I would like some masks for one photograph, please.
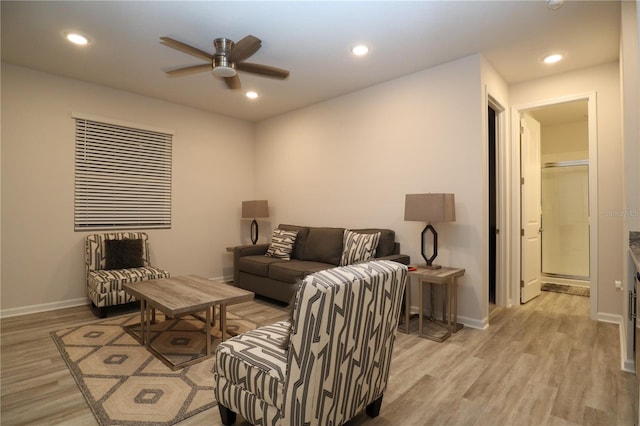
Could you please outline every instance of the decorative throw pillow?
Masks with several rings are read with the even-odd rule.
[[[120,240],[105,240],[105,270],[122,269],[135,268],[144,266],[142,255],[142,239],[124,239]]]
[[[341,259],[340,266],[344,266],[359,262],[366,261],[374,257],[380,238],[380,232],[368,234],[354,232],[349,230],[345,230],[344,234],[342,258]]]
[[[272,235],[272,239],[269,247],[265,255],[286,260],[290,260],[291,256],[298,232],[299,231],[289,231],[278,229],[274,229]]]

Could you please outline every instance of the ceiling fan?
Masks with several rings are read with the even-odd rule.
[[[244,62],[248,58],[254,54],[261,46],[261,40],[251,35],[248,35],[236,43],[226,38],[218,38],[213,41],[216,53],[212,54],[168,37],[161,37],[162,44],[207,61],[209,63],[181,68],[165,72],[170,76],[179,76],[204,71],[211,70],[215,76],[223,78],[229,89],[240,89],[241,83],[236,71],[241,71],[278,79],[286,79],[289,75],[289,71],[266,65]]]

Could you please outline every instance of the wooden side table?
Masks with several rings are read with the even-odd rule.
[[[445,340],[460,329],[463,325],[457,323],[457,278],[464,275],[465,270],[459,268],[443,267],[439,269],[429,269],[421,267],[414,271],[409,271],[409,281],[413,278],[417,278],[419,283],[419,336],[440,342]],[[443,292],[442,321],[436,320],[434,316],[434,285],[441,285]],[[429,283],[431,292],[430,299],[430,320],[426,325],[424,318],[424,285]],[[425,333],[425,324],[427,329]]]
[[[411,316],[410,311],[411,301],[410,292],[411,277],[412,276],[408,275],[406,280],[405,287],[405,292],[403,300],[403,305],[399,322],[397,329],[402,332],[407,334],[411,334]]]

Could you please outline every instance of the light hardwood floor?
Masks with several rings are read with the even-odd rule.
[[[465,328],[442,344],[398,332],[388,385],[379,418],[370,419],[363,413],[349,422],[349,426],[368,425],[634,425],[633,402],[635,376],[620,371],[619,326],[589,320],[589,298],[545,292],[540,296],[522,307],[501,310],[492,316],[490,327],[484,331]],[[5,319],[1,323],[1,397],[0,422],[4,425],[37,424],[96,425],[95,420],[49,335],[50,331],[97,320],[87,306]],[[264,324],[283,318],[286,308],[260,300],[229,307],[232,312]],[[218,410],[212,409],[185,420],[180,425],[221,425]],[[238,421],[237,425],[246,426],[246,422]]]

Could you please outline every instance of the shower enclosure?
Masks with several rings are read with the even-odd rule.
[[[541,173],[542,239],[542,274],[548,282],[568,283],[581,286],[589,286],[589,198],[588,175],[588,160],[547,163],[543,166]]]

